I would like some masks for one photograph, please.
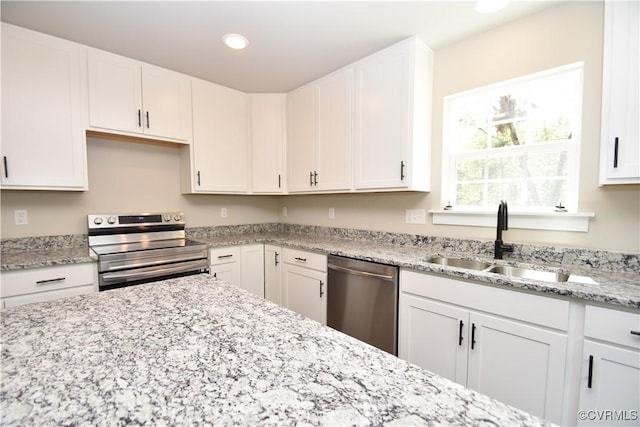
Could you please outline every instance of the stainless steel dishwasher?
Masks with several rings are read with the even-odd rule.
[[[398,296],[398,268],[393,266],[330,255],[328,261],[327,314],[327,325],[333,328],[397,356],[397,318]]]

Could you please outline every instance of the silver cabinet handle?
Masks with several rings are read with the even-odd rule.
[[[65,281],[66,279],[66,277],[58,277],[60,278],[48,279],[36,281],[37,286],[38,285],[45,284],[49,284],[57,282]]]

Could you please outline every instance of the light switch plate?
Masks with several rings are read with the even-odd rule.
[[[328,208],[328,218],[331,219],[335,219],[335,208]]]
[[[28,223],[28,219],[27,210],[14,210],[14,215],[15,225],[27,225]]]
[[[222,207],[220,213],[221,218],[227,218],[228,214],[227,208],[226,207]]]
[[[406,209],[406,223],[411,224],[426,224],[426,209]]]

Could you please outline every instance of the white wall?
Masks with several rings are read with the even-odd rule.
[[[491,228],[431,225],[429,216],[427,225],[405,225],[405,209],[422,208],[429,210],[440,208],[443,103],[444,96],[527,74],[579,61],[585,61],[584,83],[583,138],[581,151],[579,209],[584,212],[595,212],[588,233],[520,230],[511,229],[503,234],[506,242],[538,243],[624,251],[640,252],[640,189],[639,185],[599,188],[598,181],[603,36],[603,4],[599,2],[568,2],[435,51],[434,58],[434,89],[432,155],[432,192],[427,194],[393,194],[314,196],[290,196],[280,200],[281,207],[287,206],[288,217],[280,217],[281,222],[404,232],[417,234],[466,238],[495,239],[495,230]],[[335,220],[328,219],[327,210],[330,206],[335,208]]]
[[[276,209],[277,198],[261,196],[191,195],[180,194],[180,154],[178,148],[163,145],[88,138],[89,192],[2,191],[2,238],[66,234],[81,234],[87,232],[87,213],[126,213],[166,211],[185,211],[187,225],[191,227],[202,226],[272,222],[277,221]],[[29,225],[14,226],[13,209],[27,209]],[[228,216],[224,219],[220,217],[220,207],[227,207]]]

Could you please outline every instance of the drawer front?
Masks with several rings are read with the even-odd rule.
[[[324,272],[327,272],[327,256],[323,254],[314,253],[295,249],[283,248],[283,261],[286,263],[300,266]]]
[[[95,286],[92,284],[87,285],[54,290],[21,295],[10,297],[0,299],[2,308],[12,307],[31,303],[47,301],[73,296],[87,294],[96,292]]]
[[[1,275],[0,296],[4,298],[41,292],[46,292],[80,286],[94,285],[94,263],[83,263],[70,265],[38,268],[16,271],[3,272]]]
[[[640,349],[640,313],[630,312],[586,305],[585,314],[585,337],[606,341],[608,342]]]
[[[210,249],[210,261],[211,265],[218,265],[240,261],[240,247],[224,247],[220,248]]]
[[[508,289],[502,289],[477,283],[414,271],[401,269],[400,274],[400,288],[401,292],[417,295],[500,316],[507,317],[565,331],[569,329],[569,315],[570,305],[569,301],[535,295]]]

